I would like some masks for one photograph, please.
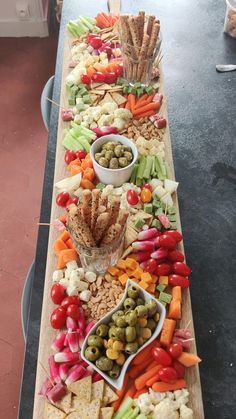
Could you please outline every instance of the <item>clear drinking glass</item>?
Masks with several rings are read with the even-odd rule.
[[[151,80],[152,76],[152,71],[155,61],[160,51],[161,44],[162,40],[160,33],[158,40],[152,55],[144,59],[140,59],[140,51],[138,52],[132,45],[128,44],[123,44],[122,47],[123,62],[124,70],[124,77],[130,85],[134,85],[135,83],[140,82],[142,86],[146,86],[150,85]]]
[[[236,0],[226,0],[226,4],[227,6],[225,19],[224,26],[224,32],[228,34],[232,37],[236,38]]]

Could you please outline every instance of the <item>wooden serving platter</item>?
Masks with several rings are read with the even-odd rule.
[[[52,328],[50,324],[50,317],[52,312],[55,307],[51,301],[50,293],[52,282],[52,275],[56,265],[56,258],[53,253],[52,247],[53,243],[58,236],[57,230],[52,226],[50,226],[48,247],[46,271],[42,312],[39,346],[34,404],[33,419],[42,419],[45,401],[45,399],[37,395],[46,376],[45,372],[42,366],[48,369],[48,357],[52,354],[51,345],[56,333]],[[195,419],[204,419],[204,415],[199,372],[198,366],[188,368],[186,373],[187,387],[190,393],[190,400],[189,405],[193,410]],[[68,172],[66,172],[66,166],[64,162],[64,147],[62,146],[63,134],[64,129],[68,127],[68,123],[63,122],[59,114],[57,138],[57,143],[54,178],[54,183],[68,176]],[[62,107],[67,108],[65,79],[71,70],[67,67],[70,60],[70,36],[66,32],[65,38],[61,90],[60,103]],[[185,327],[190,323],[189,327],[192,331],[192,336],[194,337],[194,329],[192,315],[191,302],[189,289],[183,291],[182,318],[179,327]],[[170,134],[168,126],[167,126],[164,137],[165,147],[165,158],[170,168],[171,178],[175,180]],[[56,194],[54,189],[52,199],[51,222],[61,215],[61,209],[55,204]],[[177,211],[177,218],[178,228],[181,232],[181,226],[178,203],[178,199],[176,194],[174,201]],[[162,114],[168,121],[165,94],[161,110]],[[160,81],[161,85],[160,92],[164,94],[163,72],[161,71]],[[196,345],[194,340],[191,345],[191,352],[196,353]],[[183,244],[181,242],[181,251],[184,252]]]

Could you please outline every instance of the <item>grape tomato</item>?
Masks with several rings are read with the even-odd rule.
[[[111,84],[116,83],[117,79],[117,74],[113,72],[109,73],[106,73],[105,76],[105,81],[106,83]]]
[[[76,157],[76,153],[72,150],[67,150],[65,153],[64,159],[66,164],[68,165],[72,162],[71,161],[75,160],[77,156]]]
[[[171,355],[172,358],[177,358],[182,354],[183,350],[183,348],[181,344],[179,343],[173,343],[167,348],[167,352]]]
[[[172,250],[174,251],[169,252],[168,257],[172,262],[183,262],[184,260],[184,256],[181,252],[177,250]]]
[[[76,153],[76,158],[78,158],[82,160],[87,156],[87,153],[83,150],[78,150]]]
[[[185,374],[185,369],[184,365],[182,365],[179,361],[175,360],[174,360],[172,365],[175,370],[177,374],[177,378],[179,379],[184,378]]]
[[[160,247],[163,247],[170,250],[174,250],[176,246],[176,241],[172,237],[167,235],[166,233],[159,237],[159,243]]]
[[[78,305],[80,304],[80,300],[78,296],[67,296],[66,299],[65,297],[61,303],[61,307],[64,307],[62,308],[67,309],[69,305],[74,305],[74,304]]]
[[[150,203],[152,200],[152,192],[148,189],[142,189],[141,192],[140,197],[142,202],[145,203]]]
[[[55,329],[60,329],[64,327],[66,322],[66,310],[62,307],[57,307],[53,312],[51,316],[50,323],[51,321],[51,326]]]
[[[70,198],[70,196],[68,192],[62,192],[58,194],[56,198],[56,202],[58,206],[65,207],[67,203],[67,202]]]
[[[191,272],[191,271],[190,267],[186,264],[182,262],[175,262],[173,265],[173,272],[176,274],[184,276],[188,276]]]
[[[100,72],[96,72],[91,76],[93,77],[91,77],[94,82],[98,83],[102,83],[104,82],[106,77],[105,74],[104,74]]]
[[[161,380],[162,381],[168,383],[175,383],[175,382],[177,379],[178,378],[177,373],[175,369],[171,367],[166,367],[159,370],[158,375]]]
[[[176,243],[180,242],[183,238],[182,234],[179,231],[175,230],[169,230],[165,232],[165,234],[173,238],[176,242]]]
[[[66,314],[70,317],[74,319],[74,320],[78,320],[80,315],[80,312],[77,304],[70,304],[67,308]]]
[[[156,274],[159,276],[163,276],[167,275],[171,272],[171,268],[169,264],[165,263],[161,263],[163,264],[158,264],[156,270]]]
[[[91,38],[90,38],[88,42],[89,42],[89,43],[94,49],[98,49],[101,48],[103,43],[100,37],[96,36]]]
[[[66,291],[64,287],[61,284],[57,283],[53,285],[51,289],[51,298],[54,304],[61,304],[62,301],[65,297]]]
[[[173,275],[169,275],[169,285],[174,286],[179,286],[183,288],[188,288],[190,284],[190,282],[188,278],[180,275],[172,274]]]
[[[137,205],[139,201],[139,197],[137,193],[137,192],[133,191],[135,190],[129,189],[131,190],[128,190],[126,195],[127,201],[130,205]]]
[[[155,361],[159,364],[160,364],[165,367],[170,366],[172,362],[172,358],[171,357],[163,348],[156,347],[152,349],[152,356]]]

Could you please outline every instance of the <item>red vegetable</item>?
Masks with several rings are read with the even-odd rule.
[[[161,263],[163,264],[158,264],[156,270],[156,275],[160,276],[167,275],[171,272],[171,268],[169,264],[167,263]]]
[[[115,127],[104,126],[104,127],[97,128],[93,128],[92,131],[98,136],[96,137],[100,137],[106,135],[112,134],[116,134],[118,133],[118,129]]]
[[[123,66],[124,65],[120,64],[115,68],[115,73],[119,78],[119,76],[123,76]]]
[[[154,123],[155,127],[159,129],[162,129],[166,127],[167,123],[166,119],[162,117],[161,117],[157,119],[156,119]]]
[[[67,150],[65,153],[64,159],[66,164],[68,165],[72,162],[71,161],[75,160],[77,156],[76,157],[76,153],[72,150]]]
[[[191,270],[188,265],[182,262],[175,262],[173,265],[173,272],[176,274],[184,276],[188,276],[191,272]]]
[[[81,77],[81,81],[83,84],[90,85],[91,81],[91,80],[90,76],[86,74],[82,74]]]
[[[175,383],[175,382],[177,379],[178,378],[177,373],[175,369],[171,367],[164,367],[166,368],[162,368],[158,373],[160,380],[167,383]]]
[[[159,246],[165,248],[169,249],[170,250],[174,250],[176,246],[176,242],[172,237],[167,235],[166,233],[159,237]]]
[[[145,272],[154,273],[157,267],[157,263],[155,259],[150,258],[150,259],[147,260],[141,263],[140,266]]]
[[[106,73],[105,76],[105,81],[106,83],[111,84],[116,83],[117,79],[117,74],[113,72],[109,73]]]
[[[169,275],[169,284],[172,286],[181,286],[183,288],[188,288],[190,284],[189,279],[186,277],[180,275],[172,274],[173,275]]]
[[[177,343],[172,343],[168,348],[167,346],[167,351],[171,356],[173,358],[177,358],[182,354],[183,350],[183,348],[181,344]],[[178,377],[181,378],[183,377]]]
[[[68,307],[66,312],[67,316],[68,316],[74,319],[74,320],[78,320],[79,316],[80,316],[80,312],[77,304],[70,304]]]
[[[183,238],[182,234],[178,231],[176,230],[169,230],[165,232],[165,234],[173,238],[177,243],[181,241]]]
[[[153,358],[157,363],[167,367],[167,366],[171,365],[172,361],[172,359],[170,355],[162,348],[158,347],[156,347],[152,349],[152,356]]]
[[[68,306],[72,304],[75,305],[73,304],[79,305],[80,303],[80,301],[79,296],[67,296],[66,299],[65,297],[61,303],[61,307],[63,307],[66,311],[68,307]]]
[[[112,54],[112,49],[109,45],[105,44],[99,49],[99,54],[100,52],[104,52],[106,53],[108,58],[110,58]]]
[[[66,310],[62,307],[57,307],[53,312],[51,316],[50,323],[51,321],[51,326],[55,329],[60,329],[64,327],[66,322]]]
[[[86,157],[87,153],[83,150],[78,150],[76,153],[76,158],[78,158],[82,160]]]
[[[168,257],[172,262],[183,262],[184,260],[184,256],[181,252],[177,250],[172,250],[174,251],[169,252]]]
[[[62,301],[65,297],[66,291],[64,287],[61,284],[57,283],[53,285],[51,289],[51,298],[54,304],[61,304]]]
[[[58,206],[60,206],[65,207],[67,203],[67,202],[70,198],[70,196],[68,192],[62,192],[58,194],[56,198],[56,202]]]
[[[88,41],[91,46],[95,49],[99,49],[102,45],[102,41],[100,37],[96,36],[94,37],[90,37],[89,41]]]
[[[153,188],[152,187],[149,183],[144,184],[142,187],[141,185],[141,189],[149,189],[152,193]]]
[[[99,72],[95,72],[92,76],[93,77],[91,77],[94,82],[99,83],[103,83],[105,80],[105,75],[103,73]]]
[[[99,34],[91,33],[87,35],[86,39],[89,44],[90,42],[93,38],[97,38],[99,36],[97,35]]]
[[[61,116],[62,120],[66,122],[71,121],[75,118],[74,117],[72,110],[68,109],[70,110],[62,110],[61,112]]]
[[[174,360],[172,365],[173,367],[177,373],[177,378],[184,378],[185,374],[185,369],[184,365],[182,365],[179,361],[175,360]]]
[[[138,204],[139,200],[139,196],[138,196],[137,192],[133,191],[135,190],[129,189],[131,190],[128,190],[126,195],[127,201],[130,205],[134,205]]]
[[[66,210],[69,211],[69,207],[72,203],[73,204],[77,205],[79,200],[78,197],[73,197],[75,198],[69,198],[69,199],[66,204]]]

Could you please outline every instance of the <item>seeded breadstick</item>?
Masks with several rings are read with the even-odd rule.
[[[154,15],[150,15],[148,19],[147,29],[147,33],[150,37],[152,32],[154,21],[155,23],[155,17]]]
[[[121,227],[121,231],[122,231],[125,225],[129,215],[129,211],[125,210],[121,210],[119,214],[119,216],[117,222]]]
[[[99,215],[107,211],[105,210],[108,209],[104,206],[102,205],[98,207],[98,213]]]
[[[70,229],[72,240],[74,237],[75,241],[83,245],[85,244],[81,232],[79,224],[79,220],[78,207],[75,205],[71,205],[69,211],[67,218],[67,223],[69,231]]]
[[[90,228],[91,224],[91,210],[92,198],[92,194],[90,190],[86,189],[87,190],[84,190],[82,194],[83,198],[82,211],[83,217],[85,221],[88,225]]]
[[[89,247],[93,247],[97,245],[96,244],[91,231],[89,227],[85,221],[84,220],[82,212],[82,208],[79,207],[78,209],[79,219],[79,224],[80,234],[82,235],[85,245]]]
[[[95,226],[97,217],[98,215],[98,208],[99,202],[100,192],[98,189],[94,189],[92,192],[91,217],[91,231],[94,231]]]
[[[103,212],[105,213],[100,214],[97,219],[93,235],[96,242],[97,243],[100,241],[104,234],[107,228],[109,220],[109,215],[107,212]]]
[[[119,236],[121,231],[121,226],[117,223],[110,226],[107,232],[103,238],[101,242],[101,245],[112,244],[112,242],[116,240]]]
[[[107,209],[108,201],[108,195],[102,192],[99,199],[99,207],[102,206],[106,207]]]
[[[136,24],[136,20],[134,17],[130,17],[128,20],[130,31],[132,37],[132,41],[133,43],[135,56],[132,58],[136,59],[138,58],[139,52],[139,46],[141,45],[139,36],[139,32]]]
[[[150,37],[148,36],[150,35],[144,34],[142,45],[140,53],[140,57],[137,74],[137,79],[140,80],[142,76],[146,62],[144,61],[147,60],[147,54]]]
[[[120,34],[122,38],[125,42],[126,43],[131,44],[132,40],[132,39],[129,27],[128,20],[129,16],[127,15],[121,15],[120,18]]]
[[[116,223],[119,214],[120,204],[120,199],[118,197],[114,197],[111,204],[110,213],[110,217],[108,226],[109,226]]]
[[[138,26],[140,38],[142,41],[144,33],[145,16],[145,11],[140,11],[138,17]],[[155,17],[154,18],[155,20]]]
[[[152,31],[150,38],[149,46],[147,54],[150,58],[151,57],[154,51],[157,41],[158,36],[160,29],[160,24],[156,22],[153,26]]]

